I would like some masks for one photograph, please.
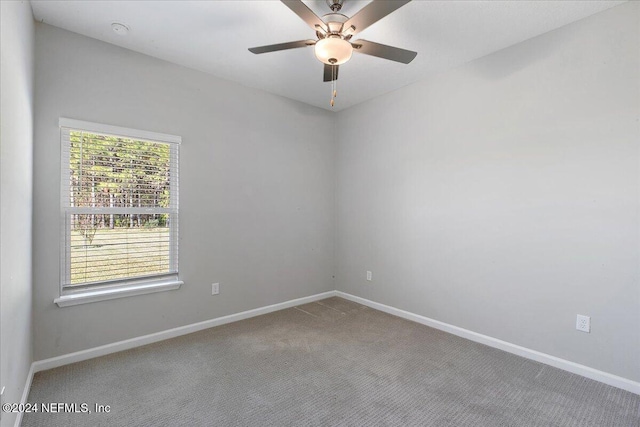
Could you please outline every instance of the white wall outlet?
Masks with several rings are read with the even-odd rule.
[[[367,271],[366,274],[366,280],[368,281],[372,281],[372,273],[371,271]]]
[[[213,283],[212,286],[212,295],[218,295],[219,293],[219,283]]]
[[[589,316],[581,315],[577,315],[576,325],[576,329],[583,332],[590,333],[590,318]]]

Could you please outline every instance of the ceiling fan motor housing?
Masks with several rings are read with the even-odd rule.
[[[335,31],[340,32],[344,23],[350,18],[345,15],[337,12],[326,14],[322,16],[322,20],[328,25],[331,32]]]
[[[326,25],[326,29],[319,29],[315,32],[319,39],[325,38],[331,35],[337,35],[343,38],[347,38],[343,34],[343,29],[344,23],[350,18],[340,13],[333,12],[322,16],[322,20]]]

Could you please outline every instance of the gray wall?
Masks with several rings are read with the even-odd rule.
[[[342,112],[338,119],[339,153],[337,288],[341,290],[640,382],[639,187],[639,28],[639,3],[631,2],[588,18]],[[577,313],[592,316],[592,334],[575,331]],[[373,282],[365,281],[365,270],[373,271]]]
[[[34,59],[34,24],[30,5],[26,2],[11,2],[1,1],[0,6],[1,53],[0,66],[0,167],[0,203],[1,207],[0,246],[0,387],[5,386],[5,402],[19,402],[32,359],[32,272],[32,180],[33,140],[33,81]],[[3,413],[1,426],[14,425],[15,414]]]
[[[36,24],[36,62],[34,186],[34,357],[38,360],[334,289],[334,190],[336,145],[333,141],[334,122],[330,112],[242,86],[44,24]],[[60,116],[179,135],[183,136],[180,165],[180,277],[186,282],[180,290],[61,308],[52,303],[59,291],[59,203],[60,159],[58,120]],[[221,295],[211,296],[212,282],[221,282]]]

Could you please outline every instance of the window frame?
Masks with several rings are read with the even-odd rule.
[[[179,214],[179,150],[182,140],[180,136],[64,118],[60,118],[59,123],[61,156],[60,201],[60,266],[59,297],[53,301],[61,307],[149,293],[177,289],[184,283],[179,280],[178,252]],[[152,142],[171,144],[170,151],[171,172],[170,177],[170,207],[172,218],[170,222],[170,266],[175,266],[175,272],[132,278],[117,279],[77,285],[73,288],[65,287],[70,280],[70,231],[67,216],[73,208],[66,203],[69,199],[70,188],[69,181],[63,178],[69,175],[70,167],[70,150],[64,145],[70,142],[64,138],[72,131],[83,131],[92,133]],[[110,208],[95,208],[103,210]]]

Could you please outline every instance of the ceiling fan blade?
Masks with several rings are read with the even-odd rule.
[[[354,48],[354,52],[357,52],[406,64],[410,63],[417,55],[417,52],[412,51],[360,39],[351,43]]]
[[[333,81],[338,79],[338,74],[339,66],[337,65],[331,65],[325,64],[324,67],[324,71],[323,82],[328,82]]]
[[[308,7],[300,0],[281,0],[285,5],[295,13],[304,21],[315,31],[319,30],[315,27],[320,26],[326,33],[327,27],[323,20],[319,17]]]
[[[255,54],[259,54],[290,49],[305,47],[314,45],[316,41],[314,40],[302,40],[298,41],[269,45],[257,47],[249,48],[249,51]]]
[[[355,27],[351,34],[356,34],[398,9],[412,0],[373,0],[348,20],[344,24],[343,28]]]

